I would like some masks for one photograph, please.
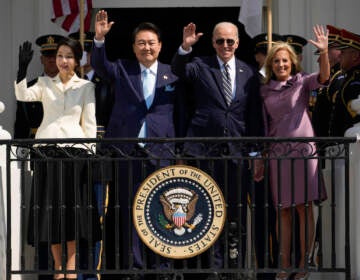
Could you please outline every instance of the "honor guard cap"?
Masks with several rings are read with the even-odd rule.
[[[266,55],[267,53],[268,35],[267,33],[264,33],[257,35],[252,39],[255,47],[254,50],[254,52],[255,54],[260,52]],[[281,35],[274,33],[272,33],[272,45],[285,40],[283,38]]]
[[[85,32],[84,35],[84,51],[89,52],[91,52],[91,48],[92,48],[93,41],[95,34],[94,32]],[[73,39],[80,40],[80,32],[77,32],[69,34],[69,37]]]
[[[360,35],[358,34],[353,33],[344,29],[342,29],[340,35],[340,40],[338,49],[353,48],[357,50],[360,50]]]
[[[332,47],[339,44],[340,39],[341,35],[341,29],[331,25],[328,25],[326,26],[329,31],[328,41],[328,45]]]
[[[286,34],[288,35],[283,35],[284,39],[284,41],[291,45],[297,54],[302,54],[303,48],[307,43],[307,40],[304,38],[300,36],[296,35]]]
[[[339,47],[340,43],[341,31],[341,29],[331,25],[326,25],[327,30],[329,31],[328,40],[328,48],[335,48]],[[319,50],[317,50],[313,53],[316,55],[319,55]]]
[[[35,42],[40,47],[40,51],[42,55],[46,56],[50,56],[55,55],[56,50],[58,42],[64,37],[60,35],[50,34],[46,35],[44,35],[37,38]]]

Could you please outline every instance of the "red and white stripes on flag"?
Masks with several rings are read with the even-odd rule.
[[[80,0],[52,0],[52,15],[51,20],[62,27],[65,30],[70,33],[79,31],[80,27]],[[90,29],[91,20],[92,0],[84,0],[84,31],[89,31]]]

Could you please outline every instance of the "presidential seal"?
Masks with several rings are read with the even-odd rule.
[[[133,221],[136,229],[142,241],[152,250],[156,253],[168,258],[179,259],[190,258],[206,251],[217,239],[220,235],[224,225],[226,213],[226,206],[223,195],[216,183],[208,174],[196,168],[183,165],[175,165],[164,168],[158,170],[146,178],[139,188],[134,199],[133,208]]]

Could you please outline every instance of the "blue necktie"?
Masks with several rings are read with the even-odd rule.
[[[151,74],[150,69],[146,69],[142,72],[143,76],[143,80],[142,83],[143,89],[143,93],[147,108],[149,109],[153,101],[154,96],[153,94],[154,80],[155,76]],[[145,120],[142,126],[138,135],[139,138],[145,138],[146,136],[146,123]],[[139,143],[140,145],[144,145],[143,143]]]
[[[151,105],[154,97],[153,95],[154,79],[154,75],[151,74],[150,69],[145,69],[143,72],[143,94],[148,110]]]

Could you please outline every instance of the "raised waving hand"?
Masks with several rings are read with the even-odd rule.
[[[320,50],[318,51],[323,51],[327,49],[328,47],[328,37],[329,31],[323,26],[319,25],[315,25],[313,28],[313,31],[316,38],[316,42],[315,40],[310,40],[308,41]]]
[[[19,47],[19,59],[18,64],[17,83],[18,83],[26,77],[27,70],[28,66],[32,59],[33,55],[32,45],[31,42],[27,41],[26,41],[21,45]]]
[[[188,25],[183,28],[183,40],[182,45],[181,45],[184,50],[189,50],[191,46],[195,44],[203,34],[204,33],[197,33],[196,35],[196,25],[193,23],[189,23]]]
[[[99,10],[101,11],[97,12],[95,22],[95,39],[98,40],[104,40],[105,35],[109,32],[111,28],[114,23],[113,21],[109,22],[108,21],[108,16],[106,11],[104,10]]]

